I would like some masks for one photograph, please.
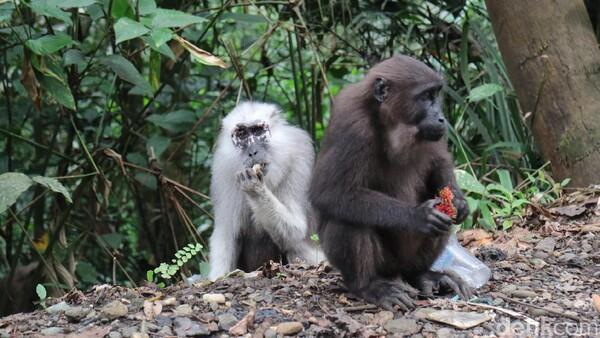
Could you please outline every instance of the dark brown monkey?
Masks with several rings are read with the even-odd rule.
[[[450,185],[455,195],[454,203],[458,213],[456,221],[461,223],[468,214],[468,206],[455,181],[453,161],[445,140],[446,122],[441,111],[439,94],[443,84],[442,78],[423,63],[407,56],[395,56],[374,66],[362,81],[346,88],[335,98],[330,121],[321,146],[310,190],[311,201],[319,214],[318,230],[322,246],[329,261],[342,272],[345,283],[352,292],[368,301],[389,309],[397,305],[404,310],[414,306],[412,297],[418,293],[412,286],[429,295],[436,288],[450,288],[468,299],[471,290],[457,277],[431,271],[431,265],[441,252],[447,241],[452,219],[434,208],[439,201],[435,195],[445,186]]]

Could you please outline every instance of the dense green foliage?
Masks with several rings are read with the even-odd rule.
[[[414,55],[445,75],[445,110],[451,124],[450,139],[457,163],[471,182],[477,177],[486,184],[496,181],[514,189],[529,172],[541,166],[502,64],[482,1],[314,1],[279,1],[31,0],[0,3],[1,72],[0,125],[0,173],[14,172],[58,178],[71,194],[72,204],[61,194],[48,194],[45,185],[36,185],[22,194],[15,205],[0,215],[0,277],[22,264],[39,260],[47,284],[53,288],[85,287],[93,283],[113,281],[134,284],[146,278],[146,272],[167,261],[187,243],[206,243],[212,224],[208,187],[210,176],[211,150],[221,119],[240,100],[265,100],[279,103],[291,121],[308,130],[318,144],[327,123],[331,98],[345,85],[359,79],[369,65],[399,52]],[[519,209],[531,195],[516,196],[509,189],[507,198],[490,198],[493,191],[477,188],[470,201],[475,212],[467,225],[478,223],[491,227],[514,215],[512,203]],[[546,178],[540,187],[527,180],[520,187],[534,187],[532,193],[556,193],[554,182]],[[202,251],[195,265],[184,265],[183,273],[204,270]]]

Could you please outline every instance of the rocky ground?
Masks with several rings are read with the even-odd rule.
[[[458,336],[600,336],[600,201],[595,194],[579,192],[566,197],[553,207],[532,206],[527,216],[509,231],[492,234],[482,230],[465,231],[459,236],[461,242],[493,269],[492,279],[478,291],[478,297],[466,303],[453,296],[419,300],[417,309],[408,313],[384,311],[358,300],[345,292],[339,275],[328,266],[309,267],[300,265],[282,267],[276,264],[265,266],[263,271],[249,274],[238,273],[214,283],[200,283],[193,286],[178,285],[162,289],[150,286],[133,289],[100,284],[87,292],[73,291],[61,299],[48,301],[47,308],[30,313],[18,314],[0,319],[0,336],[91,337],[207,336],[224,337],[230,336],[275,337],[287,336],[362,337],[395,336],[451,337]]]

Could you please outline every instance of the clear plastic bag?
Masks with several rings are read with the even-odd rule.
[[[455,234],[452,234],[449,238],[446,246],[440,255],[433,264],[431,269],[434,271],[445,272],[451,272],[459,276],[471,287],[476,289],[484,285],[491,278],[491,270],[485,264],[475,257],[458,242]]]

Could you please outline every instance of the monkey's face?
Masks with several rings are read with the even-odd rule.
[[[242,157],[244,165],[247,167],[251,167],[259,163],[263,168],[263,172],[266,172],[268,161],[268,149],[271,136],[269,125],[263,121],[255,121],[248,124],[240,123],[235,126],[231,136],[233,144],[239,150]]]

